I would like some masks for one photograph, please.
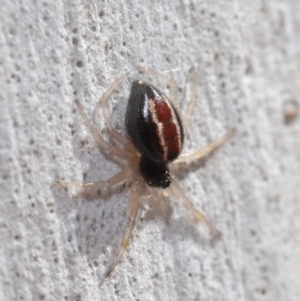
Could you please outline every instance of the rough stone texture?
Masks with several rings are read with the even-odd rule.
[[[296,0],[242,1],[82,1],[15,1],[3,0],[0,9],[0,104],[0,165],[0,300],[207,300],[269,300],[298,301],[300,294],[300,174],[300,125],[297,113],[300,96],[300,2]],[[203,238],[202,227],[190,227],[188,214],[179,202],[174,202],[174,212],[168,225],[157,216],[139,221],[128,250],[110,278],[101,284],[103,274],[116,253],[127,221],[128,191],[113,195],[107,202],[100,199],[90,202],[72,196],[53,185],[54,180],[61,179],[82,181],[105,180],[119,169],[100,155],[75,108],[74,99],[79,99],[90,118],[94,117],[98,130],[104,130],[102,110],[94,111],[98,99],[115,79],[127,71],[132,72],[129,80],[111,99],[113,119],[122,131],[125,106],[131,80],[138,77],[137,66],[146,66],[177,80],[183,108],[190,96],[189,68],[194,65],[197,71],[197,102],[191,126],[187,131],[185,151],[196,150],[220,136],[233,126],[237,129],[235,136],[198,170],[192,170],[180,180],[184,189],[197,208],[202,208],[223,234],[223,239],[213,244]],[[154,83],[166,90],[166,85],[151,78]]]

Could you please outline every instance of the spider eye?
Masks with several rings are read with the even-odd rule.
[[[139,162],[140,172],[141,174],[144,178],[148,184],[149,186],[163,188],[163,189],[169,187],[172,181],[169,170],[167,164],[154,162],[150,160],[145,157],[141,157],[140,164]]]

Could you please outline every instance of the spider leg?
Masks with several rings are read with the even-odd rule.
[[[202,149],[194,153],[180,156],[174,163],[175,165],[181,163],[185,163],[190,161],[204,158],[204,157],[209,155],[222,145],[233,135],[234,131],[233,129],[229,131],[225,134],[225,135],[215,142],[210,144],[209,144]]]
[[[213,236],[213,237],[217,238],[221,237],[221,234],[219,230],[208,220],[204,214],[195,208],[193,204],[187,197],[184,192],[179,183],[175,177],[172,177],[172,183],[171,188],[172,192],[178,196],[178,198],[182,200],[184,204],[197,221],[205,223],[211,232]]]
[[[133,175],[132,172],[132,167],[125,167],[125,168],[107,180],[103,181],[88,183],[71,182],[59,181],[55,182],[65,188],[74,188],[78,190],[77,194],[82,196],[89,200],[94,199],[98,196],[108,196],[114,190],[127,183],[131,181]]]
[[[148,74],[152,76],[159,77],[170,85],[170,94],[172,101],[175,105],[177,107],[179,107],[177,88],[177,86],[176,81],[170,78],[159,72],[149,69],[142,67],[138,67],[138,70],[139,72]]]
[[[143,205],[147,205],[148,207],[144,219],[147,220],[153,219],[159,214],[163,219],[168,224],[172,213],[172,208],[170,202],[169,192],[171,193],[170,189],[169,188],[163,189],[154,189],[148,185],[144,188],[146,188],[146,194],[141,197],[140,200],[140,204]]]
[[[188,107],[183,120],[184,128],[187,129],[191,119],[192,113],[193,113],[196,102],[196,96],[197,98],[196,91],[196,72],[194,67],[192,67],[190,71],[191,83],[191,99],[189,103]]]
[[[78,100],[75,100],[75,103],[87,127],[96,143],[98,148],[103,155],[104,155],[110,160],[121,166],[125,164],[124,163],[123,160],[130,161],[134,158],[133,154],[123,149],[118,148],[110,145],[103,139],[92,125]]]
[[[127,138],[122,135],[116,130],[111,121],[111,117],[109,111],[108,103],[108,99],[110,96],[123,81],[128,77],[129,73],[128,71],[127,73],[113,83],[109,89],[104,93],[99,102],[97,106],[101,105],[104,115],[106,124],[108,129],[111,136],[123,146],[127,148],[128,146],[132,146],[133,148],[131,141]]]
[[[141,181],[141,177],[132,187],[130,192],[129,207],[129,223],[124,233],[121,244],[118,254],[113,262],[105,274],[105,278],[109,276],[112,272],[121,259],[129,244],[130,238],[136,222],[138,216],[139,208],[140,187]]]

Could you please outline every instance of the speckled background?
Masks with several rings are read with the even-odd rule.
[[[0,241],[0,300],[131,300],[235,301],[240,300],[298,301],[300,294],[300,125],[297,113],[300,96],[300,4],[298,0],[234,1],[57,1],[3,0],[0,9]],[[198,169],[192,169],[180,178],[182,186],[197,208],[201,208],[224,235],[216,244],[203,238],[202,228],[190,226],[188,213],[178,201],[172,199],[173,213],[168,223],[157,215],[144,219],[145,211],[133,234],[133,239],[123,259],[110,278],[101,284],[102,277],[117,251],[127,222],[128,194],[126,190],[105,201],[98,199],[92,202],[70,195],[52,184],[57,179],[84,181],[104,180],[118,171],[118,167],[109,162],[98,152],[75,107],[74,98],[78,99],[105,138],[102,110],[95,111],[97,101],[115,79],[130,70],[130,77],[110,100],[114,123],[124,132],[124,114],[131,81],[136,78],[145,78],[137,74],[137,66],[144,66],[161,72],[177,81],[182,112],[191,96],[189,69],[194,66],[197,73],[197,102],[190,127],[186,131],[185,153],[195,150],[218,138],[230,128],[236,128],[236,135]],[[167,92],[166,84],[152,77],[151,82]]]

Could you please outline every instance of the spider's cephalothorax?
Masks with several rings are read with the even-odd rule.
[[[171,180],[169,173],[168,163],[176,159],[181,152],[184,139],[184,134],[181,120],[174,106],[168,98],[156,88],[151,85],[141,81],[133,81],[128,102],[125,122],[127,131],[132,142],[141,155],[141,159],[139,165],[141,174],[145,179],[148,185],[156,187],[165,188],[169,187]]]

